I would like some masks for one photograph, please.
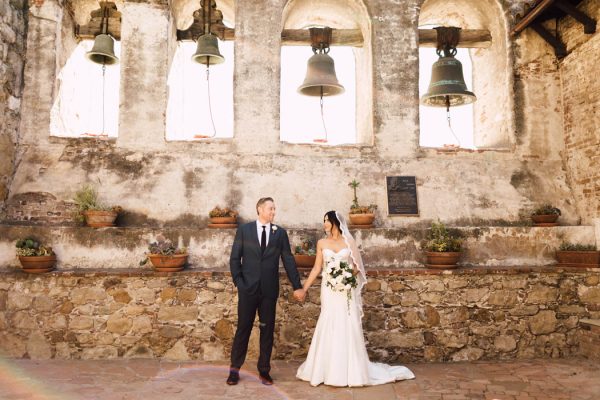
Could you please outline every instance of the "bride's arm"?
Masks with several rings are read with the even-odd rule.
[[[315,263],[310,273],[308,278],[304,282],[303,288],[306,292],[313,283],[320,273],[322,269],[323,258],[322,253],[322,239],[317,242],[316,256]]]

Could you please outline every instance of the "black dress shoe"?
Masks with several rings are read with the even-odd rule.
[[[265,385],[273,385],[273,380],[269,373],[259,373],[259,377],[262,384]]]
[[[234,371],[230,371],[230,373],[226,381],[227,384],[230,385],[237,385],[239,381],[240,377],[238,372]]]

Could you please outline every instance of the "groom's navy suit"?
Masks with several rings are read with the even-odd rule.
[[[238,289],[238,324],[232,347],[231,358],[231,369],[240,369],[245,360],[250,335],[257,311],[259,315],[260,339],[260,353],[258,363],[258,370],[262,373],[269,373],[274,331],[276,303],[279,293],[279,260],[281,259],[294,290],[302,288],[300,279],[290,247],[288,235],[285,230],[278,226],[271,225],[268,243],[263,253],[257,231],[257,222],[253,221],[238,228],[234,241],[230,258],[230,268],[234,284]]]

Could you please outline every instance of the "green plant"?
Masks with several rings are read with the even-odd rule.
[[[460,239],[459,235],[448,230],[444,224],[440,221],[436,222],[434,221],[427,236],[427,241],[422,246],[424,250],[432,252],[460,252],[462,249],[462,239]]]
[[[17,256],[51,256],[55,254],[50,246],[42,246],[36,239],[32,238],[25,238],[23,239],[19,239],[16,243],[16,249]]]
[[[220,208],[216,205],[209,213],[209,217],[213,218],[218,217],[235,217],[239,214],[237,212],[231,209],[226,207],[224,208]]]
[[[149,244],[147,254],[168,256],[180,254],[187,254],[187,247],[178,247],[173,244],[170,240],[161,235],[158,235],[156,241]],[[147,256],[138,264],[145,265],[148,260]]]
[[[74,217],[77,221],[82,222],[85,220],[83,213],[87,211],[113,211],[118,213],[122,211],[121,206],[107,206],[101,203],[98,199],[98,195],[93,185],[85,184],[75,193],[74,202],[77,207],[77,211],[75,212]]]
[[[307,237],[303,237],[305,238],[302,238],[302,244],[300,245],[296,245],[294,251],[295,254],[300,255],[307,255],[312,256],[316,255],[316,252],[313,240]]]
[[[359,205],[357,197],[357,189],[360,184],[355,178],[347,185],[353,189],[353,193],[354,195],[352,204],[350,210],[350,214],[366,214],[373,213],[377,209],[377,205],[371,204],[367,206],[363,206]]]
[[[560,251],[597,251],[597,247],[596,245],[588,244],[577,244],[566,242],[562,242],[559,248]]]
[[[532,215],[556,215],[560,216],[561,214],[561,210],[557,208],[550,204],[543,204],[535,209],[532,213]]]

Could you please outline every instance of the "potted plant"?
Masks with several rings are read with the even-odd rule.
[[[156,271],[163,272],[174,272],[183,270],[188,258],[187,248],[183,247],[180,248],[174,245],[170,240],[166,239],[161,235],[159,235],[156,241],[149,244],[148,248],[148,252],[145,259],[140,262],[140,265],[145,265],[149,259]]]
[[[350,211],[349,213],[350,223],[352,227],[361,228],[372,228],[375,217],[374,211],[377,209],[377,205],[373,204],[367,206],[363,206],[359,205],[357,197],[357,187],[361,184],[354,179],[348,184],[353,190],[354,196]]]
[[[122,208],[118,206],[109,207],[104,205],[99,202],[96,190],[90,185],[84,185],[81,189],[76,192],[74,199],[73,199],[77,207],[77,211],[75,215],[75,219],[81,222],[85,222],[87,226],[94,227],[106,227],[115,226],[115,221]]]
[[[51,247],[43,246],[36,240],[32,238],[26,238],[20,239],[16,242],[16,253],[21,264],[23,271],[30,273],[39,273],[48,272],[53,269],[56,262],[56,256]]]
[[[443,223],[438,221],[432,223],[426,242],[422,246],[425,251],[427,262],[427,266],[431,268],[451,269],[457,267],[457,263],[461,255],[462,247],[462,241],[457,234],[450,232]]]
[[[316,258],[316,253],[314,243],[310,238],[304,237],[300,245],[295,246],[294,253],[294,257],[297,268],[313,268]]]
[[[230,208],[220,208],[216,206],[209,212],[210,222],[208,226],[210,228],[233,228],[237,227],[237,217],[238,213]]]
[[[561,210],[557,208],[550,204],[544,204],[535,209],[532,214],[531,217],[535,226],[538,227],[550,226],[554,226],[558,225],[556,221],[561,214]]]
[[[577,266],[598,267],[600,264],[600,253],[595,245],[590,245],[567,243],[562,243],[556,253],[556,258],[561,266]]]

